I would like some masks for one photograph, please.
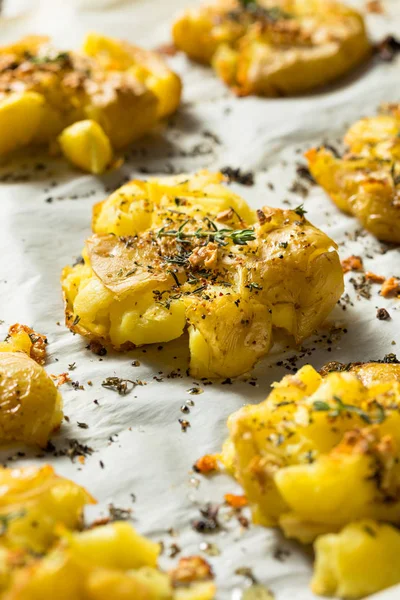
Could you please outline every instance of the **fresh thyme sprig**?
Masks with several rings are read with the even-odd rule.
[[[173,237],[178,241],[182,243],[188,243],[191,238],[200,239],[208,238],[210,241],[214,241],[222,246],[226,246],[229,242],[226,240],[231,240],[234,245],[247,245],[248,242],[256,239],[256,237],[253,229],[247,229],[235,230],[224,228],[226,229],[218,229],[214,223],[208,219],[207,220],[210,229],[207,230],[199,228],[194,233],[187,233],[183,230],[189,221],[190,220],[185,221],[178,229],[166,230],[164,227],[160,229],[157,235],[158,238],[165,237]]]
[[[112,376],[113,377],[108,377],[101,383],[102,387],[115,391],[117,391],[119,395],[127,395],[138,383],[129,379],[123,379],[118,377]]]
[[[368,424],[379,424],[383,422],[386,417],[383,406],[377,402],[374,403],[377,413],[375,418],[371,417],[369,414],[359,407],[354,405],[346,404],[337,396],[333,396],[333,400],[335,401],[337,406],[333,408],[331,405],[324,401],[317,400],[313,402],[313,410],[319,412],[324,411],[328,412],[328,416],[332,418],[338,417],[345,413],[353,413],[358,415],[362,420]]]

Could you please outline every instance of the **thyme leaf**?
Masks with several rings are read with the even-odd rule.
[[[255,16],[265,18],[272,22],[276,22],[282,19],[289,19],[293,16],[283,10],[278,6],[267,8],[262,7],[258,4],[258,0],[239,0],[242,9],[255,14]]]
[[[304,216],[308,211],[307,212],[304,208],[304,204],[302,204],[298,206],[294,209],[294,212],[298,215],[303,218]]]
[[[313,410],[318,411],[329,411],[331,407],[330,406],[329,404],[323,401],[320,401],[318,400],[313,402]]]
[[[251,282],[245,287],[247,287],[252,291],[253,289],[258,290],[263,290],[263,287],[259,284],[255,282]]]
[[[25,516],[26,512],[23,510],[19,511],[12,512],[8,514],[4,514],[0,515],[0,535],[4,535],[7,531],[8,527],[12,521],[14,521]]]
[[[373,403],[376,409],[376,417],[372,416],[365,411],[360,407],[353,405],[344,403],[341,398],[337,396],[333,396],[333,399],[336,403],[336,407],[332,407],[328,402],[317,400],[313,402],[313,410],[319,412],[324,411],[328,412],[328,417],[335,418],[341,416],[342,414],[349,413],[357,414],[366,424],[380,424],[385,420],[386,416],[383,406],[376,401]]]
[[[47,64],[59,62],[65,62],[69,61],[69,56],[68,52],[60,52],[52,56],[31,56],[29,59],[32,63],[40,65],[41,64]]]
[[[169,269],[168,268],[167,273],[170,274],[173,278],[177,287],[180,287],[181,284],[180,283],[177,276],[174,271],[173,271]]]

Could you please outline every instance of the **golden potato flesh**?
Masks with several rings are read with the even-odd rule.
[[[176,600],[180,598],[188,600],[213,600],[215,593],[215,586],[211,581],[197,582],[193,580],[176,591],[168,574],[157,569],[157,560],[161,546],[137,534],[131,525],[125,522],[116,522],[111,524],[96,527],[87,531],[65,535],[57,547],[44,558],[33,563],[25,568],[15,570],[7,591],[4,596],[5,600],[53,600],[55,592],[60,600],[108,600],[112,597],[116,600]]]
[[[157,118],[163,118],[169,116],[177,110],[181,99],[182,85],[179,76],[169,69],[163,58],[155,52],[149,51],[125,42],[94,33],[89,33],[85,40],[83,48],[84,53],[98,61],[105,70],[110,72],[123,70],[145,85],[156,97],[158,102],[157,111]]]
[[[41,468],[30,467],[22,469],[0,469],[0,520],[2,525],[0,551],[0,592],[2,598],[10,600],[51,600],[55,597],[65,600],[109,600],[110,596],[118,600],[134,599],[138,600],[212,600],[215,594],[215,587],[211,580],[212,571],[198,570],[188,582],[175,593],[175,574],[179,568],[169,575],[157,569],[157,561],[160,550],[159,545],[141,536],[127,522],[116,522],[81,531],[83,524],[83,506],[94,502],[93,498],[82,488],[68,480],[57,476],[49,465]],[[200,557],[188,557],[186,561],[203,561]]]
[[[400,364],[367,363],[322,376],[309,365],[275,383],[269,397],[258,406],[247,406],[230,416],[228,423],[230,435],[223,449],[222,461],[242,485],[253,512],[253,521],[268,526],[279,525],[287,536],[308,544],[316,539],[317,567],[313,585],[316,592],[354,598],[373,592],[399,581],[397,562],[387,562],[387,568],[379,572],[380,562],[375,562],[370,576],[369,565],[384,545],[380,538],[372,542],[357,525],[358,521],[366,519],[400,526]],[[390,532],[382,534],[394,550],[399,543],[400,535],[377,524],[378,531]],[[371,560],[365,560],[371,546]]]
[[[299,342],[311,334],[332,309],[343,291],[343,277],[334,243],[327,236],[307,222],[302,214],[267,207],[258,211],[258,222],[246,202],[221,184],[221,175],[202,172],[193,177],[188,175],[144,182],[134,181],[124,186],[95,210],[93,225],[96,233],[87,241],[84,253],[85,264],[63,269],[62,282],[66,303],[66,324],[74,331],[120,349],[148,343],[160,343],[179,338],[188,325],[192,375],[204,377],[230,377],[246,372],[270,349],[276,328],[283,328]]]
[[[149,131],[159,119],[175,111],[180,101],[181,87],[179,78],[167,67],[162,58],[153,53],[116,40],[95,34],[89,34],[81,52],[60,52],[52,47],[47,38],[28,37],[13,45],[0,48],[0,129],[2,133],[0,144],[0,155],[30,144],[54,142],[63,129],[77,122],[90,120],[96,122],[113,147],[118,148],[125,146]],[[78,166],[86,168],[85,157],[76,156],[85,151],[76,139],[78,149],[74,152],[69,146],[67,156]]]
[[[357,122],[349,129],[344,138],[347,149],[342,157],[338,156],[329,148],[312,149],[306,153],[311,173],[318,182],[341,210],[358,218],[362,225],[379,239],[390,242],[400,243],[400,180],[396,165],[400,155],[400,113],[397,105],[392,105],[385,114],[363,119]]]
[[[175,22],[172,33],[175,45],[193,59],[213,66],[220,78],[239,95],[283,96],[304,92],[337,79],[368,58],[371,51],[362,16],[354,10],[336,1],[316,0],[259,0],[255,2],[243,2],[239,0],[215,0],[198,7],[190,8]]]
[[[17,469],[0,468],[0,518],[3,528],[1,539],[1,544],[12,551],[18,550],[40,554],[47,551],[58,537],[56,529],[61,525],[65,528],[72,530],[79,529],[82,525],[83,505],[95,502],[93,498],[81,487],[70,481],[56,475],[52,467],[47,465],[43,467],[29,467]]]
[[[311,585],[314,593],[349,599],[363,598],[390,586],[400,583],[400,533],[398,529],[392,526],[368,520],[348,524],[339,534],[328,534],[320,536],[315,543],[316,560],[314,574]]]
[[[41,366],[45,359],[45,338],[26,326],[14,325],[10,329],[9,335],[5,342],[0,343],[0,442],[18,441],[28,444],[36,444],[45,447],[51,434],[59,428],[63,417],[61,396],[52,379]]]

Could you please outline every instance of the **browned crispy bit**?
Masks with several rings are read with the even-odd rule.
[[[229,494],[229,493],[224,496],[225,503],[234,508],[242,508],[246,506],[247,506],[248,502],[247,498],[245,495],[241,495]]]
[[[217,266],[218,258],[218,245],[214,242],[210,242],[204,246],[195,247],[188,260],[192,267],[199,268],[213,269]]]
[[[331,361],[327,363],[319,370],[319,374],[323,377],[327,375],[332,372],[339,372],[347,370],[347,365],[343,363],[341,363],[337,361]]]
[[[207,474],[214,471],[218,470],[218,466],[217,459],[215,455],[205,455],[200,457],[193,466],[193,469],[197,472],[203,474]]]
[[[89,348],[91,352],[99,356],[103,356],[107,354],[107,350],[99,341],[95,340],[91,340],[89,344]]]
[[[38,333],[31,328],[25,325],[19,324],[13,324],[9,329],[8,336],[11,337],[16,334],[22,331],[28,334],[31,341],[32,345],[30,349],[30,357],[36,362],[41,365],[45,364],[46,356],[46,350],[47,340],[46,336]]]
[[[224,222],[229,221],[231,220],[234,214],[234,212],[232,208],[229,208],[218,213],[217,217],[216,215],[216,220],[220,222]]]
[[[162,44],[155,48],[154,50],[160,54],[166,56],[174,56],[177,54],[178,50],[174,44],[170,43],[165,43],[167,44]]]
[[[368,13],[379,14],[384,14],[384,8],[381,2],[381,0],[367,0],[366,5],[366,9]]]
[[[379,441],[378,427],[374,426],[370,428],[357,429],[345,432],[343,439],[338,446],[332,450],[332,455],[343,454],[361,454],[363,455],[371,453],[373,449],[376,449],[377,444]]]
[[[380,292],[383,297],[394,297],[400,295],[400,279],[396,277],[390,277],[383,282]]]
[[[57,387],[59,387],[64,384],[71,381],[69,374],[66,372],[65,372],[58,375],[51,375],[51,377],[52,379],[57,381]]]
[[[341,263],[343,272],[346,273],[352,271],[359,271],[363,269],[363,266],[362,257],[353,255],[341,261]]]
[[[391,318],[389,312],[384,308],[378,308],[377,311],[376,315],[378,320],[390,320]]]
[[[264,225],[266,222],[271,220],[271,216],[267,217],[264,212],[260,209],[257,209],[256,214],[257,214],[257,218],[260,225]]]
[[[369,271],[368,270],[365,274],[366,279],[371,282],[374,283],[382,283],[385,281],[385,277],[374,273]]]
[[[375,46],[375,51],[377,55],[382,61],[387,62],[392,62],[400,50],[400,42],[397,38],[392,35],[388,35]]]
[[[171,582],[174,587],[184,584],[212,579],[214,576],[212,569],[208,562],[200,556],[190,556],[181,558],[176,568],[169,571]]]

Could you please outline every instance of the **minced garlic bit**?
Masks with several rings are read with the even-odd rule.
[[[344,273],[346,273],[350,271],[359,271],[363,269],[363,262],[361,257],[353,255],[341,261],[342,268]]]
[[[400,295],[400,279],[394,276],[385,280],[381,288],[380,292],[383,297],[394,297]]]
[[[168,572],[173,586],[176,587],[182,584],[189,583],[197,581],[213,579],[214,575],[211,567],[205,559],[199,556],[192,556],[181,558],[176,568]]]
[[[204,455],[203,457],[199,458],[193,466],[194,471],[203,474],[207,474],[218,470],[218,466],[217,457],[214,455]]]

